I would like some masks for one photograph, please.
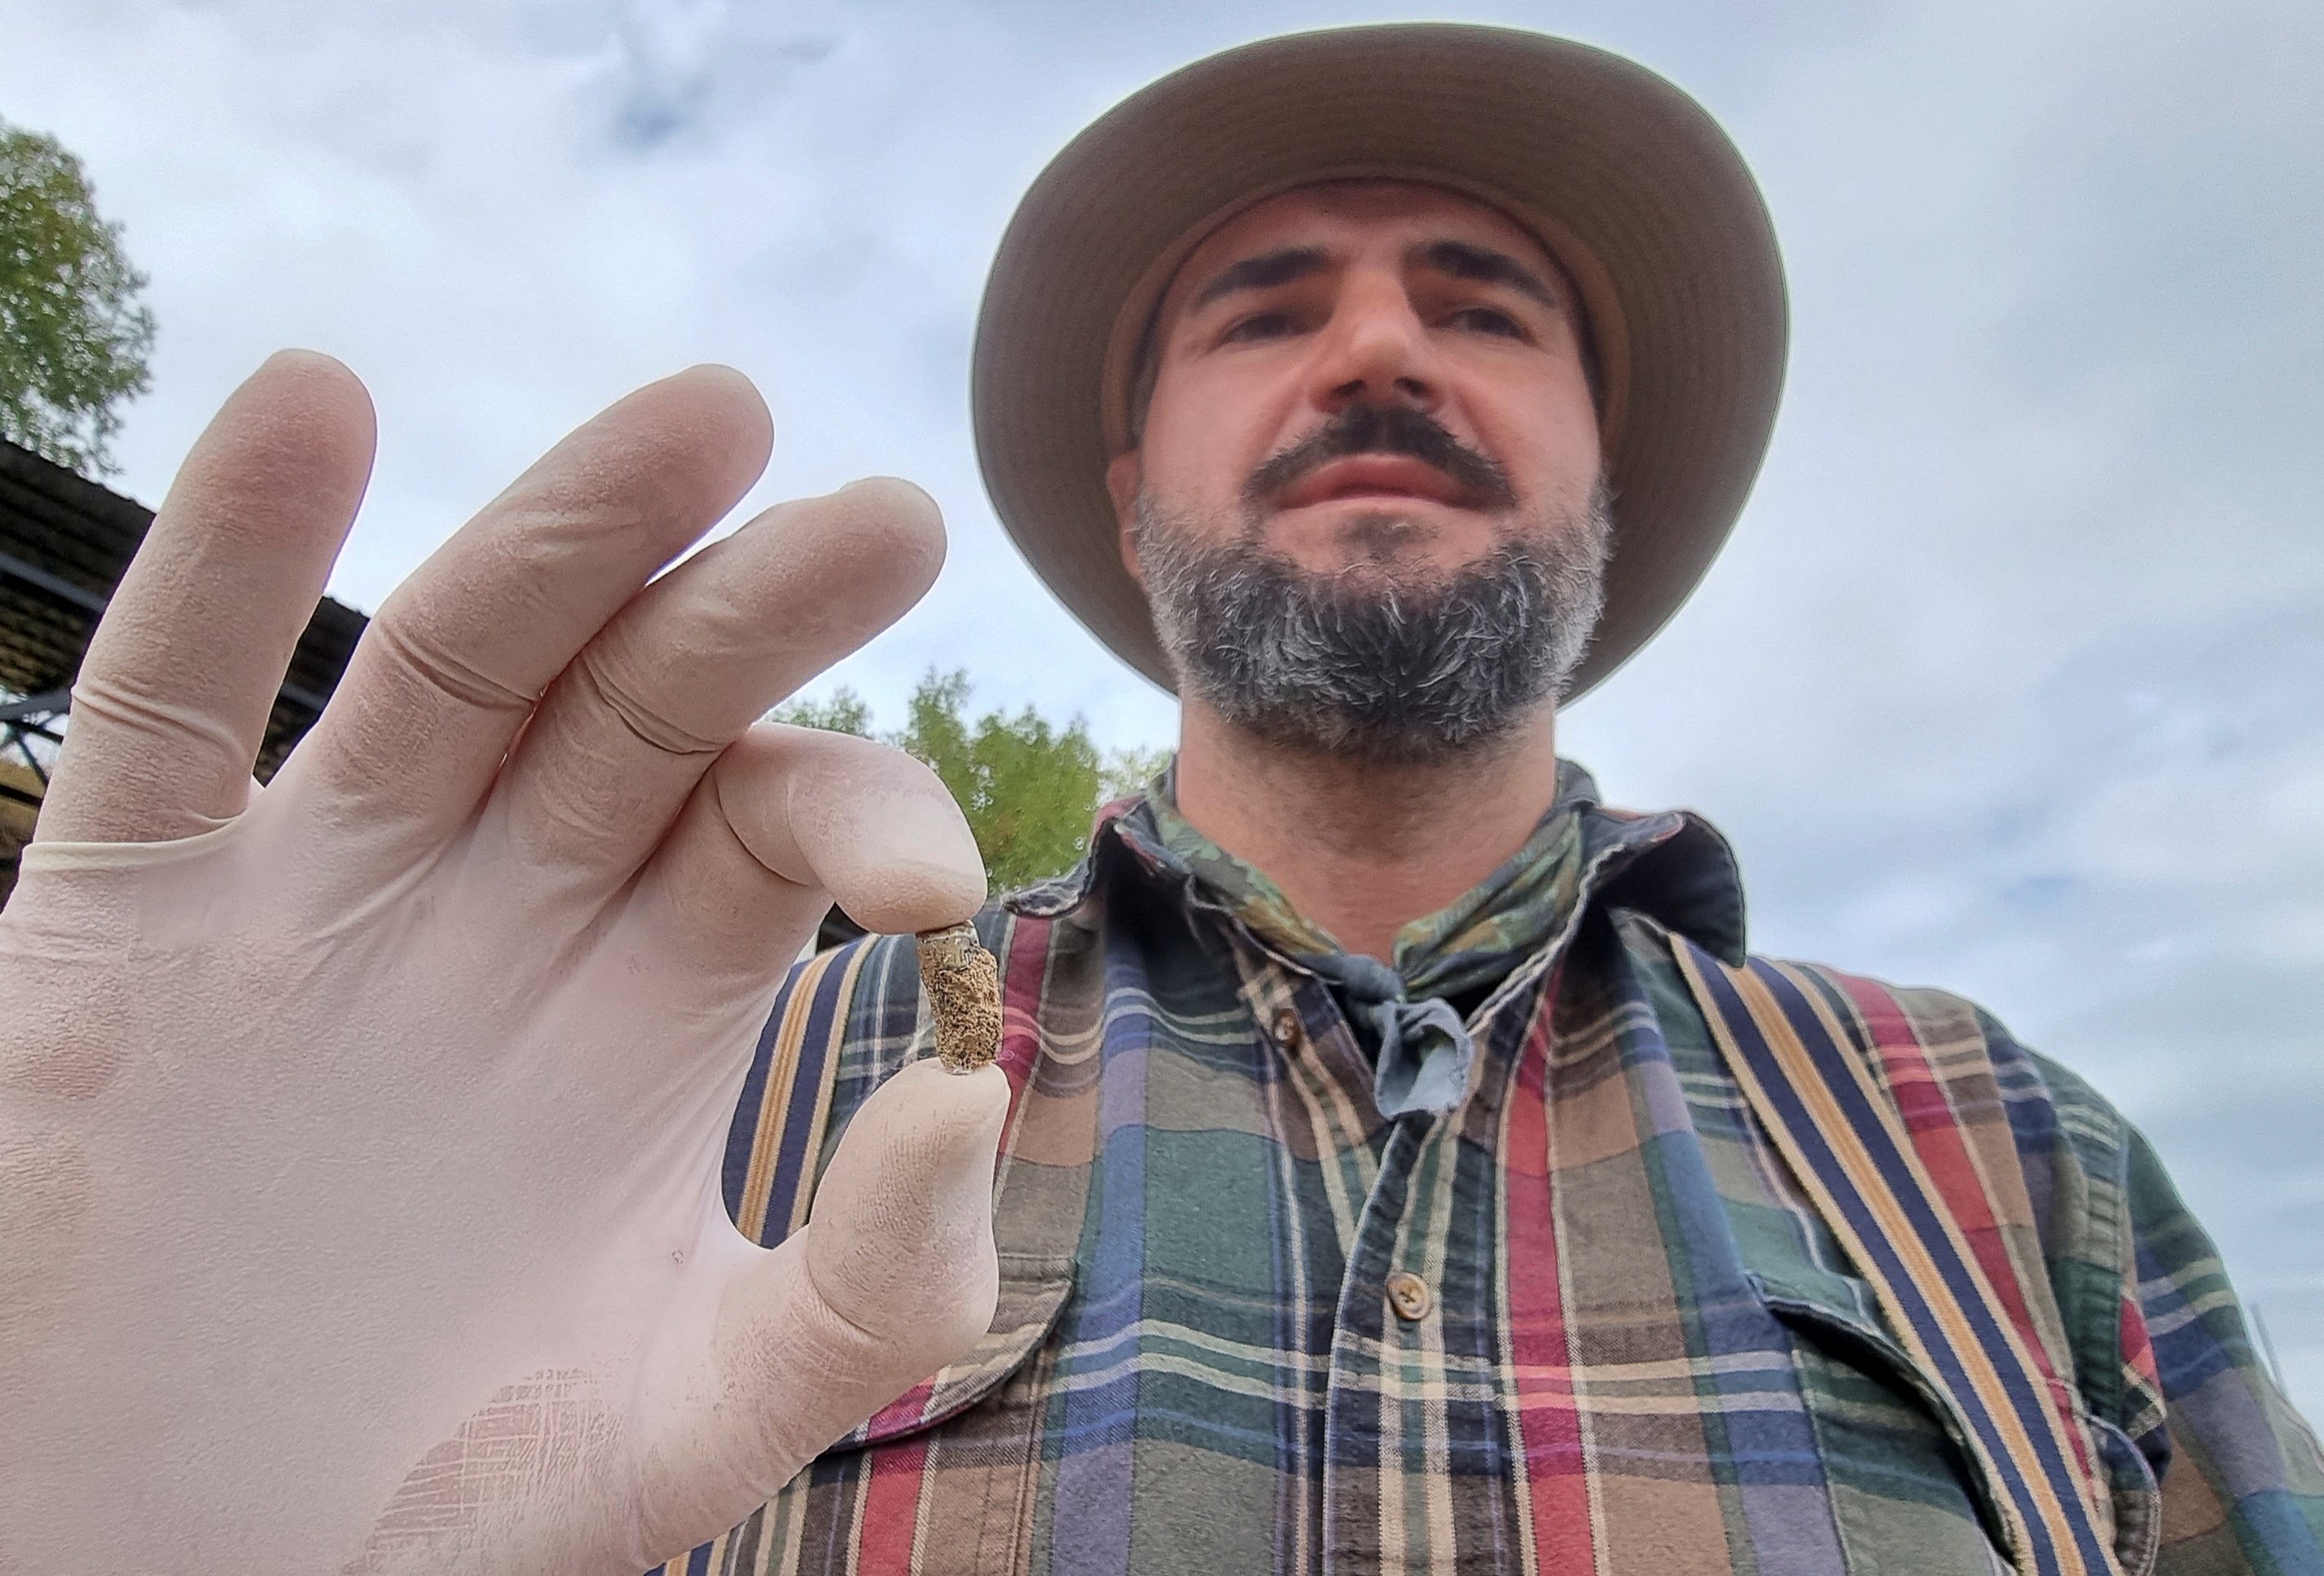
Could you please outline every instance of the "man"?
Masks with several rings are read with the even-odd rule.
[[[242,782],[267,663],[278,666],[360,487],[366,418],[341,373],[298,362],[254,379],[196,452],[90,660],[68,760],[5,935],[15,972],[73,1007],[10,1046],[5,1238],[46,1261],[9,1286],[6,1448],[10,1557],[101,1553],[113,1568],[615,1570],[709,1536],[674,1571],[2324,1570],[2324,1462],[2257,1366],[2215,1258],[2138,1138],[2095,1094],[1959,1000],[1746,959],[1733,862],[1699,819],[1613,813],[1553,750],[1555,707],[1628,656],[1684,597],[1738,511],[1771,423],[1783,347],[1781,274],[1757,191],[1716,126],[1670,86],[1594,50],[1497,30],[1414,26],[1280,39],[1198,63],[1111,112],[1040,178],[1002,246],[978,336],[978,439],[1001,516],[1051,585],[1117,651],[1181,692],[1182,750],[1151,792],[1105,812],[1083,866],[981,917],[1003,970],[1006,1081],[937,1074],[908,943],[858,943],[795,971],[745,1072],[730,1044],[776,937],[796,938],[826,890],[876,929],[925,929],[973,907],[973,859],[925,776],[875,751],[748,719],[910,600],[935,568],[925,510],[885,484],[788,508],[641,590],[652,567],[733,502],[764,454],[761,412],[732,382],[700,374],[634,395],[541,464],[390,601],[315,738],[262,795]],[[247,641],[197,641],[189,626],[238,597],[261,613]],[[714,1229],[716,1131],[732,1108],[723,1204],[770,1256]],[[425,756],[438,792],[381,780]]]
[[[1740,505],[1772,419],[1784,343],[1781,270],[1749,176],[1702,112],[1637,69],[1554,40],[1425,27],[1280,39],[1198,64],[1134,97],[1075,141],[1034,186],[1001,247],[977,342],[977,436],[1000,512],[1036,567],[1101,637],[1182,698],[1176,767],[1143,800],[1109,808],[1081,870],[986,917],[1010,985],[1017,1102],[997,1193],[1004,1314],[975,1353],[889,1408],[698,1561],[710,1569],[1022,1571],[1550,1569],[1851,1571],[2127,1568],[2324,1569],[2315,1447],[2258,1371],[2212,1260],[2139,1141],[2094,1094],[1954,999],[1915,993],[1894,1007],[2003,1197],[2047,1382],[2071,1387],[2098,1551],[2036,1547],[1925,1355],[1899,1356],[1911,1339],[1738,1083],[1680,954],[1742,954],[1741,895],[1725,847],[1694,817],[1617,816],[1553,749],[1554,709],[1635,650],[1692,585]],[[770,1151],[825,1097],[832,1124],[924,1044],[907,952],[883,942],[819,962],[794,981],[761,1059],[791,1093],[746,1099],[727,1174],[745,1228],[779,1240],[802,1199]]]

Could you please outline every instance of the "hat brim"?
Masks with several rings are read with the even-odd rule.
[[[1346,28],[1269,39],[1203,60],[1142,88],[1086,129],[1036,179],[1004,235],[982,300],[972,371],[973,419],[981,466],[999,517],[1038,575],[1106,647],[1167,690],[1175,685],[1141,591],[1122,565],[1104,471],[1128,444],[1129,365],[1150,313],[1185,253],[1229,215],[1270,192],[1350,174],[1393,175],[1441,184],[1493,204],[1539,235],[1582,292],[1599,363],[1600,419],[1616,524],[1602,617],[1566,699],[1600,683],[1664,625],[1700,580],[1741,512],[1768,442],[1783,384],[1788,316],[1781,261],[1766,204],[1738,152],[1710,115],[1673,84],[1624,58],[1567,40],[1503,28],[1435,23]]]

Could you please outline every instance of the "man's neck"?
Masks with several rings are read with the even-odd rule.
[[[1525,843],[1552,804],[1556,789],[1553,708],[1545,705],[1519,729],[1499,740],[1446,760],[1389,766],[1285,749],[1233,728],[1197,698],[1185,704],[1175,782],[1177,809],[1196,830],[1274,881],[1302,916],[1331,933],[1350,952],[1391,962],[1395,937],[1404,925],[1445,908],[1481,881]]]

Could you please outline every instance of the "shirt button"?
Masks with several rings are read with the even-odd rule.
[[[1295,1009],[1286,1006],[1277,1009],[1271,1019],[1271,1033],[1277,1046],[1287,1051],[1296,1050],[1300,1043],[1302,1027],[1302,1019]]]
[[[1418,1321],[1429,1312],[1432,1299],[1426,1281],[1411,1272],[1399,1270],[1388,1276],[1385,1285],[1390,1304],[1398,1316],[1406,1321]]]

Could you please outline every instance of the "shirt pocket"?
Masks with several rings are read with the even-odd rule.
[[[910,1571],[954,1576],[1015,1576],[1029,1567],[1047,1398],[1055,1362],[1050,1340],[1074,1288],[1073,1258],[1003,1252],[995,1315],[987,1332],[969,1352],[898,1399],[820,1455],[734,1535],[729,1561],[707,1568],[774,1576],[859,1576]]]
[[[1810,1411],[1821,1436],[1845,1434],[1849,1451],[1863,1450],[1903,1487],[1914,1475],[1925,1479],[1925,1465],[1911,1440],[1916,1426],[1877,1401],[1860,1381],[1865,1377],[1916,1402],[1924,1426],[1932,1424],[1944,1436],[1943,1460],[1974,1506],[1977,1523],[1998,1557],[2010,1548],[1999,1487],[1989,1479],[1969,1444],[1968,1425],[1948,1396],[1891,1336],[1874,1313],[1870,1287],[1850,1278],[1836,1292],[1837,1276],[1821,1272],[1795,1281],[1775,1274],[1750,1276],[1767,1306],[1812,1350],[1794,1354]],[[2126,1433],[2084,1407],[2078,1392],[2065,1397],[2106,1488],[2097,1501],[2098,1535],[2112,1544],[2121,1576],[2149,1576],[2158,1557],[2161,1496],[2153,1470]]]
[[[2158,1561],[2162,1527],[2162,1496],[2155,1469],[2126,1432],[2105,1419],[2085,1415],[2084,1421],[2089,1429],[2108,1482],[2114,1519],[2113,1546],[2122,1576],[2151,1576]]]
[[[649,1576],[703,1570],[742,1576],[861,1576],[909,1570],[966,1576],[1011,1576],[1026,1568],[1047,1370],[1043,1353],[1075,1284],[1073,1258],[1002,1253],[996,1313],[987,1332],[967,1354],[901,1397],[818,1456],[767,1503],[728,1533]]]
[[[1068,1301],[1074,1283],[1074,1260],[1070,1258],[1002,1253],[996,1312],[987,1332],[967,1353],[888,1405],[830,1448],[827,1454],[900,1442],[946,1423],[1001,1393],[1045,1344]]]
[[[1788,1332],[1802,1401],[1813,1429],[1825,1491],[1848,1571],[1973,1576],[2010,1571],[2009,1540],[2000,1498],[1968,1446],[1966,1426],[1946,1395],[1885,1330],[1871,1312],[1869,1288],[1853,1284],[1838,1295],[1827,1272],[1810,1286],[1756,1273],[1749,1277],[1767,1309]]]

